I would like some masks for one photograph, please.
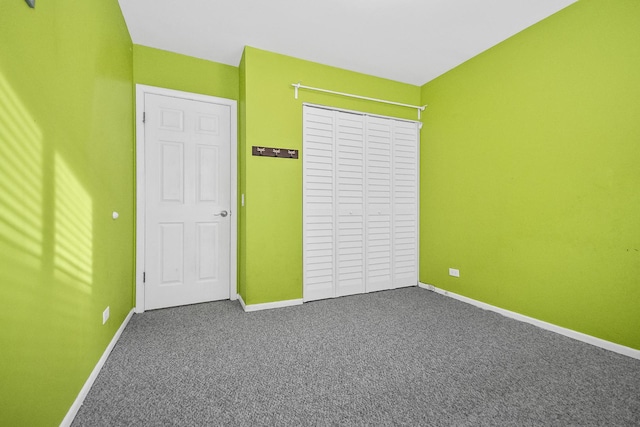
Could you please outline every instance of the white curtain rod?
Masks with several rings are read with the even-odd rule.
[[[316,91],[338,95],[348,97],[366,100],[376,102],[394,105],[404,107],[416,109],[418,114],[418,119],[421,119],[421,112],[426,109],[427,105],[419,106],[401,103],[357,95],[312,87],[299,84],[301,83],[296,83],[291,85],[295,88],[295,99],[298,99],[298,93],[299,89],[304,89]]]
[[[330,111],[338,111],[358,115],[370,117],[375,117],[408,123],[417,124],[420,130],[423,126],[423,124],[421,121],[402,118],[395,116],[389,116],[377,114],[368,113],[360,111],[346,109],[324,105],[311,103],[303,102],[304,107],[305,106],[322,109]]]

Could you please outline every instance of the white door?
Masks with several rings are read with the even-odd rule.
[[[144,97],[145,119],[145,166],[145,284],[144,297],[145,309],[152,309],[224,299],[230,298],[230,212],[231,208],[230,187],[230,106],[146,93]]]

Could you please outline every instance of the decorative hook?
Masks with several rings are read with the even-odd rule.
[[[298,150],[293,149],[281,148],[264,147],[256,146],[252,146],[252,155],[255,156],[270,157],[285,158],[298,159]]]

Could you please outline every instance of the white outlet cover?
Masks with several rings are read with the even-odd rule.
[[[449,275],[455,277],[460,277],[460,273],[458,269],[450,268],[449,269]]]

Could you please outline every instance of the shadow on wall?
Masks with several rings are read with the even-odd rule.
[[[88,300],[92,291],[93,279],[93,199],[74,174],[62,155],[56,151],[54,141],[47,141],[35,118],[17,95],[4,75],[0,72],[0,323],[3,327],[0,331],[0,366],[6,367],[2,381],[8,386],[0,394],[0,401],[12,396],[28,400],[35,386],[51,391],[65,381],[65,374],[56,369],[59,363],[64,363],[64,342],[60,342],[61,330],[75,339],[84,327],[80,321],[90,306],[77,302]],[[22,416],[9,410],[8,419]]]
[[[12,282],[19,282],[25,279],[22,270],[40,271],[42,267],[43,241],[43,139],[42,131],[13,91],[5,77],[0,73],[0,153],[2,160],[0,171],[0,254],[7,267],[0,270],[3,283]],[[16,273],[7,277],[12,272]]]
[[[62,156],[56,152],[43,158],[51,150],[43,150],[43,134],[31,115],[15,94],[4,76],[0,73],[0,152],[2,156],[2,166],[0,173],[0,254],[10,268],[2,268],[3,283],[19,283],[26,280],[24,271],[44,272],[47,242],[47,237],[52,235],[53,251],[53,277],[85,294],[91,294],[93,242],[92,217],[93,213],[92,198],[77,178]],[[50,197],[53,203],[52,215],[47,212],[47,201]]]

